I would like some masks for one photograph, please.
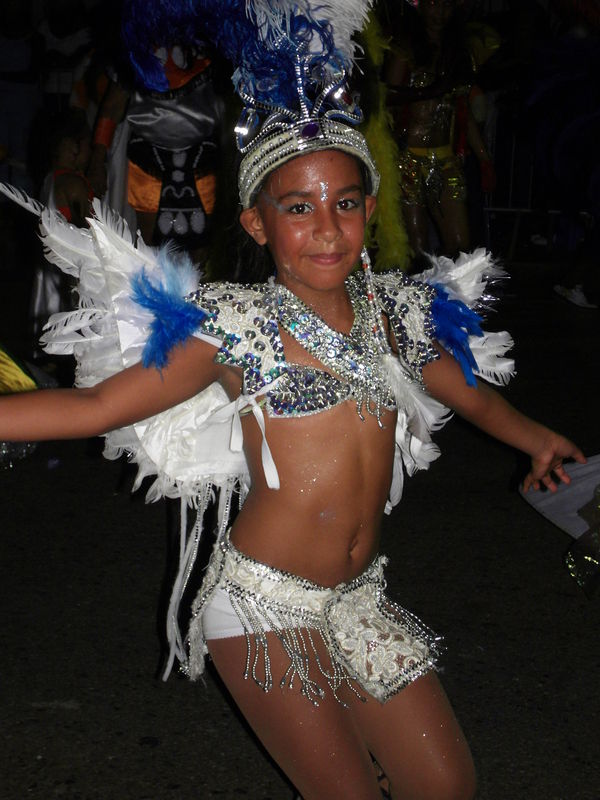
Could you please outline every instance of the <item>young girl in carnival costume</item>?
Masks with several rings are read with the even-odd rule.
[[[392,798],[473,798],[476,777],[469,749],[435,672],[440,640],[422,622],[385,596],[384,557],[379,552],[379,521],[400,500],[404,472],[425,468],[440,454],[430,437],[453,409],[483,430],[532,456],[524,487],[556,489],[555,480],[567,481],[562,459],[586,460],[575,444],[524,416],[476,378],[505,384],[514,366],[503,355],[512,342],[506,333],[482,333],[476,312],[486,292],[486,279],[499,273],[484,253],[434,263],[420,281],[395,272],[372,275],[363,241],[365,225],[375,207],[379,176],[362,135],[353,126],[361,117],[344,82],[352,57],[351,32],[362,24],[368,3],[344,3],[343,19],[333,20],[333,4],[320,4],[318,20],[307,3],[219,3],[219,30],[208,30],[214,41],[239,67],[234,77],[246,107],[239,123],[241,224],[256,243],[270,251],[277,273],[263,284],[202,284],[185,258],[134,243],[125,225],[96,203],[89,230],[75,230],[53,213],[14,195],[40,215],[45,244],[55,262],[79,275],[80,309],[55,318],[44,340],[54,352],[74,351],[78,359],[77,388],[34,392],[0,399],[0,440],[86,437],[105,431],[108,457],[127,451],[139,465],[139,478],[156,475],[148,497],[177,496],[199,510],[190,533],[183,524],[180,567],[169,610],[168,629],[171,651],[166,674],[177,657],[193,680],[202,674],[207,652],[249,724],[304,798],[367,799],[381,797],[372,756],[387,775]],[[193,608],[193,617],[185,641],[177,626],[178,611],[197,552],[203,513],[218,488],[218,537]],[[230,507],[237,494],[241,508],[230,527]]]

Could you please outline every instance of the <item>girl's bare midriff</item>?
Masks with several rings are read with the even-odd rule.
[[[378,551],[380,522],[390,486],[393,465],[395,413],[384,414],[381,430],[372,414],[365,414],[364,422],[358,416],[355,402],[348,401],[330,410],[302,418],[265,419],[267,439],[280,477],[279,491],[266,487],[261,458],[261,435],[255,420],[250,416],[244,420],[244,444],[252,479],[252,489],[232,529],[231,538],[236,547],[246,554],[277,568],[289,571],[323,585],[333,586],[352,579],[364,571]]]
[[[362,573],[378,553],[380,524],[391,482],[394,457],[396,412],[383,412],[380,427],[376,417],[363,409],[363,419],[358,415],[356,401],[350,400],[324,411],[302,417],[271,418],[264,412],[267,441],[279,475],[280,489],[267,488],[261,454],[262,435],[252,413],[242,416],[244,448],[250,471],[252,488],[231,530],[231,541],[243,553],[271,566],[306,578],[321,585],[332,586],[351,580]],[[281,330],[287,362],[325,369],[323,365]],[[241,372],[237,368],[221,367],[220,381],[232,400],[241,393]]]

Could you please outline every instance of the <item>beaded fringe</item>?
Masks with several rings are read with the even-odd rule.
[[[193,681],[203,673],[205,658],[208,652],[203,629],[203,614],[217,587],[225,591],[244,631],[247,646],[244,678],[251,679],[265,692],[271,691],[274,684],[268,633],[273,632],[290,662],[279,680],[280,688],[292,688],[298,679],[302,694],[316,706],[325,696],[325,690],[314,677],[321,675],[337,701],[346,706],[339,692],[345,686],[361,700],[365,700],[360,688],[383,703],[418,677],[434,668],[439,652],[439,638],[418,619],[386,597],[383,570],[386,559],[379,556],[364,573],[349,583],[332,588],[322,587],[300,577],[271,568],[237,551],[225,536],[222,542],[216,545],[201,588],[193,605],[193,616],[188,635],[189,658],[182,669]]]

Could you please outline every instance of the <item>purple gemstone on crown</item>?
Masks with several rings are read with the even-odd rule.
[[[319,133],[319,124],[314,121],[308,123],[302,128],[301,132],[301,136],[308,139],[313,138]]]

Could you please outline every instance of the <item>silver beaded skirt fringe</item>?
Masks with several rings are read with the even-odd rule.
[[[324,587],[290,573],[272,568],[243,554],[234,547],[227,536],[214,548],[203,582],[193,605],[193,615],[188,634],[189,660],[184,669],[193,681],[202,674],[207,650],[203,629],[203,614],[217,586],[227,592],[246,636],[247,650],[245,677],[250,677],[266,692],[274,687],[269,650],[273,643],[268,641],[265,629],[273,631],[290,660],[285,675],[277,676],[281,687],[291,686],[296,676],[300,681],[302,693],[315,704],[327,693],[321,683],[326,683],[337,700],[341,686],[346,686],[361,697],[356,685],[383,703],[418,677],[434,668],[439,655],[440,639],[416,617],[386,597],[383,569],[388,560],[380,555],[358,578],[332,588]],[[317,646],[317,638],[325,645],[327,663],[323,663],[323,648]]]

